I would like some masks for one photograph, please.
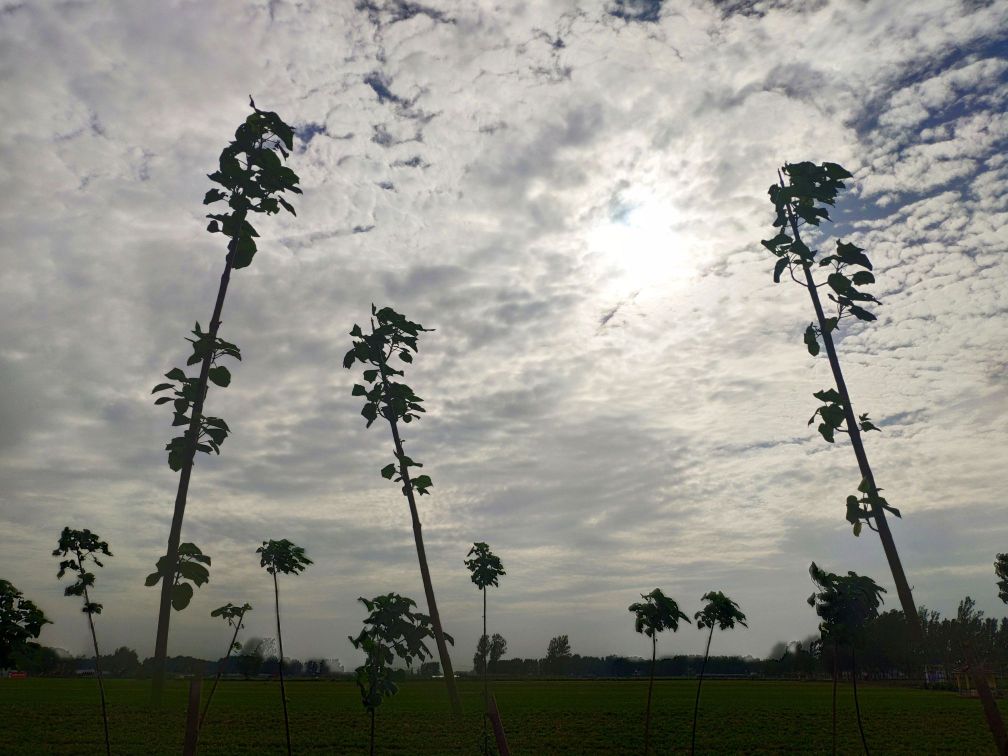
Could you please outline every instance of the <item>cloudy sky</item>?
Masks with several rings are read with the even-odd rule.
[[[53,618],[42,642],[83,653],[88,640],[77,600],[63,597],[51,552],[64,525],[97,529],[115,554],[98,576],[99,640],[152,653],[158,595],[142,582],[165,547],[177,481],[165,462],[171,412],[153,406],[150,387],[188,356],[187,331],[209,317],[224,257],[220,237],[204,232],[206,178],[254,97],[298,129],[290,166],[302,176],[296,216],[259,218],[260,250],[252,266],[233,276],[220,332],[244,351],[230,388],[211,390],[207,409],[234,429],[219,458],[198,458],[182,536],[213,556],[212,580],[172,623],[171,652],[215,656],[225,650],[226,630],[208,611],[228,601],[253,603],[249,633],[272,636],[271,583],[254,552],[264,538],[290,538],[316,562],[302,577],[281,580],[286,649],[290,655],[356,658],[345,637],[361,627],[358,597],[393,591],[423,599],[408,512],[398,489],[378,474],[391,457],[388,427],[366,429],[341,358],[372,303],[388,304],[430,328],[407,380],[426,401],[428,416],[405,430],[409,450],[435,481],[420,505],[427,550],[444,625],[457,638],[456,667],[469,668],[479,628],[480,597],[462,563],[472,541],[488,541],[508,572],[490,596],[490,628],[508,638],[511,656],[542,656],[551,635],[568,633],[575,653],[647,653],[626,606],[658,585],[692,615],[707,590],[727,591],[749,616],[751,628],[719,636],[713,651],[764,655],[774,643],[813,633],[808,563],[871,575],[896,596],[877,535],[851,536],[843,501],[861,480],[849,444],[828,445],[805,422],[816,406],[812,392],[832,385],[825,359],[808,356],[801,339],[812,313],[805,291],[771,281],[772,260],[758,242],[773,235],[767,189],[783,161],[835,161],[856,175],[829,231],[867,248],[876,265],[879,321],[843,327],[838,345],[855,405],[883,429],[866,440],[878,482],[905,516],[892,526],[917,602],[949,614],[966,593],[1000,617],[991,562],[1008,544],[1007,485],[1008,3],[959,0],[795,2],[779,0],[448,3],[435,1],[292,2],[5,2],[0,10],[0,263],[0,571]],[[690,627],[660,641],[659,653],[702,652],[703,635]]]

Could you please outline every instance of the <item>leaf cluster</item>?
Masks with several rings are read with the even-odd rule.
[[[862,638],[864,629],[868,622],[878,617],[884,589],[877,585],[871,578],[849,571],[845,577],[821,569],[813,562],[809,568],[810,576],[818,589],[808,598],[809,605],[814,607],[821,621],[819,627],[822,639],[844,644],[854,644]]]
[[[737,603],[719,591],[703,594],[702,600],[707,602],[701,610],[695,613],[694,618],[697,622],[697,629],[713,628],[716,623],[720,630],[732,629],[736,623],[748,628],[745,615],[741,612]]]
[[[483,542],[475,542],[467,554],[471,558],[465,559],[464,563],[471,573],[471,580],[482,590],[489,586],[498,587],[498,578],[506,574],[499,557],[491,552],[487,543]]]
[[[155,406],[172,402],[174,413],[172,426],[187,426],[187,431],[184,435],[173,438],[165,447],[168,452],[169,466],[174,471],[180,470],[192,457],[196,451],[220,454],[220,446],[231,431],[223,419],[200,414],[197,435],[194,445],[188,440],[188,427],[191,423],[190,413],[197,401],[205,399],[206,387],[201,398],[199,376],[187,376],[183,369],[175,367],[164,375],[172,383],[160,383],[153,388],[152,395],[170,389],[172,396],[162,396],[155,400]],[[241,361],[240,349],[234,344],[219,338],[211,339],[209,333],[203,332],[198,321],[192,332],[195,338],[187,338],[193,344],[193,352],[187,361],[187,366],[196,365],[209,356],[210,362],[208,380],[218,386],[227,387],[231,381],[231,374],[227,367],[216,364],[221,357],[232,357]]]
[[[996,582],[999,590],[998,595],[1001,601],[1008,604],[1008,553],[998,553],[994,564],[996,576],[1000,579]]]
[[[282,195],[285,190],[300,195],[299,178],[294,171],[284,165],[277,153],[286,159],[293,148],[293,129],[275,113],[259,110],[250,97],[250,105],[254,111],[236,131],[234,140],[221,152],[218,170],[208,175],[209,179],[224,189],[210,188],[202,202],[207,205],[226,200],[230,211],[206,215],[211,220],[206,229],[212,233],[221,233],[230,238],[228,246],[234,269],[249,266],[257,250],[255,239],[259,235],[247,219],[249,213],[277,214],[281,207],[296,216],[294,208]]]
[[[209,581],[209,568],[212,558],[204,554],[194,543],[181,543],[178,549],[178,558],[172,575],[169,567],[167,555],[160,557],[156,564],[156,571],[148,575],[145,581],[146,586],[151,587],[166,579],[172,581],[171,603],[176,612],[186,608],[194,595],[194,586],[199,587]]]
[[[263,541],[263,545],[255,552],[261,554],[261,567],[265,567],[268,573],[273,574],[281,573],[286,574],[297,574],[304,571],[308,565],[314,563],[305,554],[305,550],[286,539],[278,540]]]
[[[0,666],[6,666],[6,661],[10,653],[22,647],[31,638],[38,638],[44,625],[51,624],[39,607],[29,600],[9,581],[0,578]]]
[[[57,578],[61,580],[68,571],[75,573],[77,577],[75,582],[64,589],[64,596],[85,596],[85,603],[82,611],[89,614],[101,614],[102,604],[87,601],[88,589],[95,584],[95,575],[85,569],[85,564],[89,559],[98,567],[105,566],[97,555],[112,556],[107,542],[101,541],[97,535],[88,529],[78,530],[64,527],[56,549],[51,554],[55,557],[67,557],[60,562]]]
[[[236,629],[236,633],[241,629],[245,613],[252,610],[252,606],[246,603],[240,607],[229,602],[228,603],[211,611],[210,616],[223,618],[228,625]],[[241,644],[236,641],[232,645],[232,651],[241,651]]]
[[[676,601],[666,595],[657,587],[648,594],[641,594],[642,602],[637,602],[628,606],[628,611],[635,613],[635,631],[653,638],[658,633],[670,628],[675,633],[678,629],[680,619],[690,623],[689,618],[680,609]]]
[[[371,599],[359,598],[369,612],[357,637],[347,636],[354,647],[366,653],[366,663],[355,670],[355,679],[361,694],[363,707],[372,712],[381,704],[384,697],[394,695],[398,689],[391,677],[391,665],[397,657],[409,666],[416,660],[421,662],[433,655],[425,640],[435,637],[432,621],[428,615],[413,610],[417,602],[395,593],[389,593]],[[446,640],[454,645],[454,639],[445,633]]]
[[[813,396],[824,403],[813,414],[808,421],[808,425],[812,425],[818,415],[821,420],[817,430],[828,443],[834,443],[836,432],[848,432],[844,426],[846,418],[846,404],[839,393],[835,389],[831,388],[815,392]],[[881,430],[870,421],[868,412],[858,416],[860,430],[864,432],[873,430],[878,431]]]
[[[886,510],[898,518],[902,516],[898,509],[889,505],[886,499],[879,494],[882,489],[872,486],[864,477],[858,487],[859,495],[849,495],[846,500],[846,520],[852,524],[853,534],[858,537],[862,530],[862,520],[873,530],[877,530],[870,522],[875,516],[875,512],[879,510]]]

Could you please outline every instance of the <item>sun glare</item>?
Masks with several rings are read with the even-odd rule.
[[[644,287],[650,284],[665,284],[688,279],[694,271],[689,263],[684,234],[676,228],[677,216],[673,209],[655,201],[644,201],[631,205],[616,218],[607,218],[592,229],[587,239],[589,252],[599,256],[608,273],[617,276],[613,283],[623,287]]]

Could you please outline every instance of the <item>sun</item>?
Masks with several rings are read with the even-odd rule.
[[[695,272],[688,257],[688,240],[682,228],[681,219],[672,206],[652,198],[623,203],[618,209],[588,231],[587,244],[589,253],[598,257],[613,285],[619,288],[637,288],[686,282]]]

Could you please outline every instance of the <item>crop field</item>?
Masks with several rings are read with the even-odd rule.
[[[509,741],[514,754],[640,753],[643,742],[643,714],[648,682],[636,681],[504,681],[493,684]],[[831,684],[763,681],[709,681],[704,684],[698,728],[699,752],[829,752]],[[949,693],[867,684],[859,688],[869,748],[878,753],[917,752],[994,753],[978,703]],[[1,681],[0,702],[3,753],[96,754],[104,749],[96,680],[31,679]],[[377,753],[474,754],[480,749],[480,688],[477,682],[460,681],[465,716],[451,721],[443,684],[433,681],[403,683],[399,694],[386,702],[377,714]],[[369,721],[352,682],[290,682],[288,686],[293,744],[295,753],[367,753]],[[284,732],[276,682],[223,682],[219,688],[201,738],[201,752],[226,754],[279,753],[284,750]],[[113,754],[178,754],[182,748],[187,682],[171,682],[165,712],[154,715],[147,705],[150,682],[109,679],[107,686]],[[691,680],[660,680],[655,683],[652,741],[659,753],[688,751],[695,682]],[[839,750],[852,754],[861,751],[850,686],[841,685],[838,696]],[[1008,702],[1000,700],[1002,711],[1008,715]]]

